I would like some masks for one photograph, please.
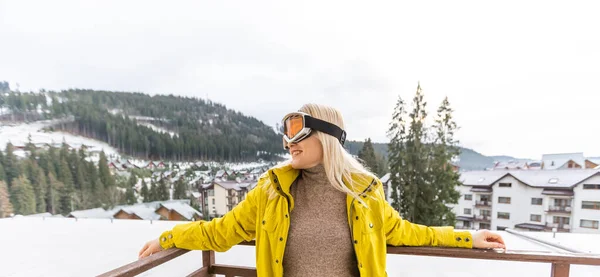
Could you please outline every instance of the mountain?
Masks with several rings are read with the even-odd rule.
[[[528,159],[518,159],[513,157],[507,156],[486,156],[471,149],[467,148],[459,147],[461,152],[458,164],[462,170],[481,170],[493,167],[495,161],[525,160]],[[345,148],[352,154],[357,155],[359,150],[363,147],[363,141],[346,141]],[[373,145],[375,152],[386,157],[387,157],[387,143],[373,143]]]
[[[71,89],[58,92],[25,93],[15,92],[1,93],[2,110],[7,111],[0,115],[0,120],[16,122],[14,121],[60,120],[60,123],[45,129],[50,132],[62,131],[105,142],[124,155],[146,159],[187,160],[206,160],[235,162],[252,161],[259,159],[275,160],[283,153],[280,136],[269,126],[253,117],[247,116],[209,100],[169,95],[158,95],[152,96],[140,93],[133,93]]]

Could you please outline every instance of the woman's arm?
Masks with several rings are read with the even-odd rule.
[[[204,250],[225,251],[238,244],[244,240],[249,241],[255,238],[255,227],[258,202],[262,192],[261,186],[257,186],[248,193],[245,199],[241,202],[233,209],[220,218],[216,218],[208,222],[202,221],[180,224],[175,226],[172,230],[162,233],[159,239],[160,244],[163,249],[166,249],[174,247],[192,250]]]
[[[430,227],[412,223],[407,220],[402,219],[398,212],[392,208],[386,200],[382,198],[384,213],[384,229],[386,236],[387,245],[398,246],[439,246],[450,247],[473,248],[473,238],[470,232],[466,231],[455,232],[453,227]],[[380,195],[384,195],[382,186],[380,188]]]

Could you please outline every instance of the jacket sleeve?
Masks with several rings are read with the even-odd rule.
[[[472,248],[472,234],[468,231],[455,232],[453,227],[449,226],[445,227],[430,227],[409,222],[410,221],[402,219],[398,212],[383,198],[384,220],[383,226],[386,237],[386,241],[388,245],[397,246],[434,246],[449,247]],[[383,188],[380,187],[381,195],[383,195]]]
[[[245,199],[230,211],[220,218],[216,218],[210,221],[201,221],[179,224],[169,231],[165,231],[159,238],[160,244],[164,250],[174,247],[192,250],[212,250],[221,252],[226,251],[244,240],[249,241],[255,238],[255,226],[258,203],[262,190],[258,185],[248,193]]]

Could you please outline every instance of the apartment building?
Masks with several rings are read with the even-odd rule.
[[[203,211],[209,218],[219,217],[231,210],[238,204],[245,199],[247,194],[256,184],[256,182],[249,182],[227,181],[217,179],[211,183],[203,185],[200,191],[202,203]]]
[[[482,229],[501,230],[509,228],[531,231],[551,231],[555,229],[559,232],[594,233],[600,233],[599,225],[600,219],[600,169],[578,169],[574,166],[570,167],[567,160],[566,167],[570,170],[555,170],[511,170],[473,171],[461,173],[461,181],[463,185],[458,188],[461,194],[460,202],[452,208],[457,216],[457,228],[470,229]]]

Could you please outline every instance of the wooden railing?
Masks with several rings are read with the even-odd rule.
[[[551,277],[569,277],[571,264],[585,265],[600,266],[600,255],[586,254],[568,254],[544,252],[508,251],[504,253],[500,253],[493,250],[467,249],[455,248],[430,247],[399,247],[387,246],[387,254],[410,255],[454,258],[495,260],[521,262],[551,263]],[[159,252],[143,259],[131,263],[100,275],[100,277],[125,277],[137,275],[162,264],[188,252],[188,250],[174,248]],[[224,275],[228,277],[239,276],[256,276],[256,269],[251,267],[237,266],[217,264],[215,261],[215,255],[214,251],[203,251],[203,256],[202,267],[187,277],[207,277],[216,274]],[[240,245],[254,245],[254,242],[244,242]]]

